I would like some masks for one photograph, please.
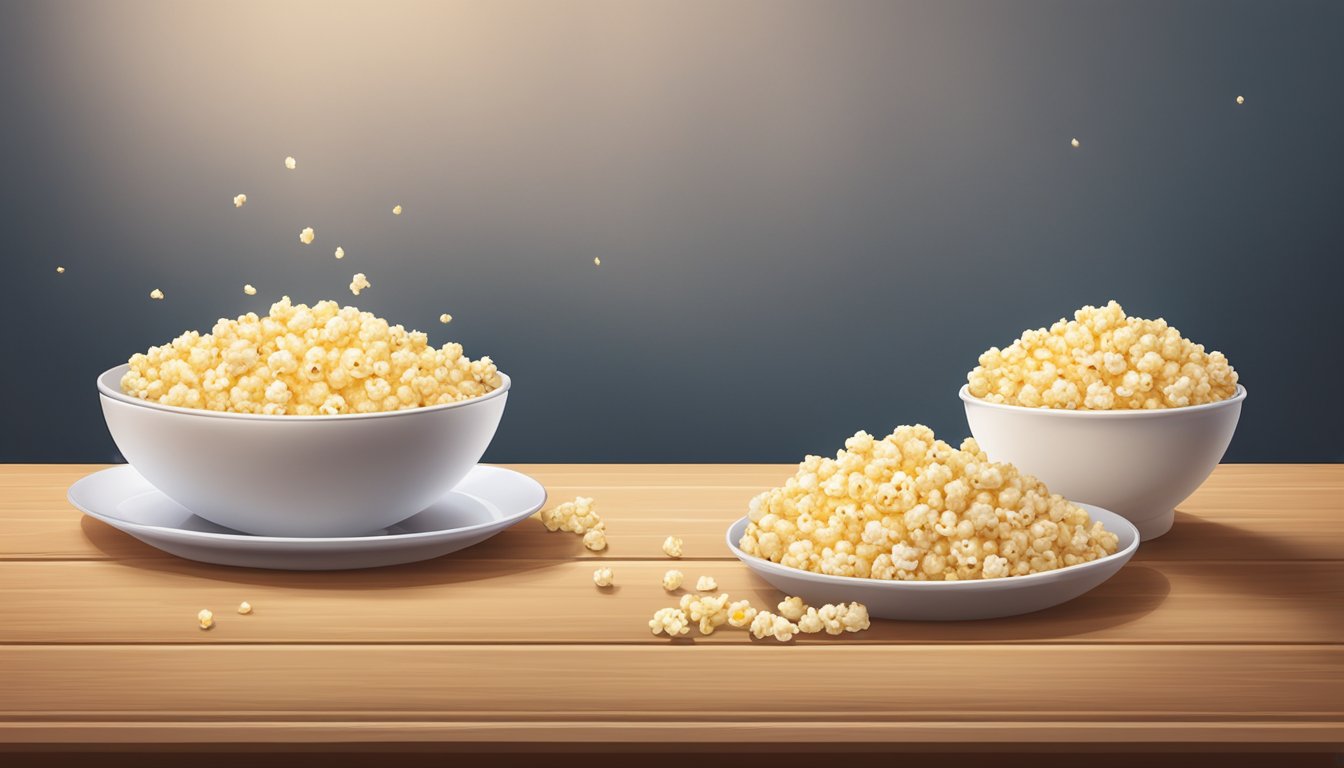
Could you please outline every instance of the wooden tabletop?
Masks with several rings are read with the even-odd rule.
[[[772,606],[781,595],[730,557],[722,537],[752,495],[787,478],[792,468],[778,465],[516,465],[546,485],[552,503],[593,495],[610,533],[608,551],[590,554],[575,535],[549,532],[531,519],[476,547],[435,561],[370,571],[307,573],[239,569],[198,564],[166,555],[79,513],[65,499],[67,486],[100,465],[12,465],[0,467],[0,748],[70,745],[237,743],[288,745],[351,743],[574,746],[595,741],[626,746],[748,744],[767,750],[822,744],[903,745],[1178,745],[1335,750],[1344,740],[1344,465],[1225,465],[1180,509],[1170,534],[1141,546],[1133,561],[1108,583],[1071,603],[1033,615],[956,624],[875,621],[871,631],[837,637],[805,635],[786,645],[730,630],[673,642],[651,635],[645,622],[656,609],[676,603],[659,585],[663,570],[677,566],[691,582],[706,573],[734,597]],[[684,538],[686,555],[674,564],[659,549],[668,534]],[[595,589],[591,571],[603,563],[616,573],[613,590]],[[202,607],[216,612],[216,628],[201,632],[194,617]],[[256,608],[250,617],[234,613],[244,599]]]

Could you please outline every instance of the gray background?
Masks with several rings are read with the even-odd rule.
[[[1251,393],[1229,461],[1340,461],[1341,208],[1344,203],[1344,2],[720,2],[341,4],[0,3],[0,213],[5,343],[0,459],[13,462],[116,459],[96,405],[94,375],[154,343],[290,295],[299,301],[337,297],[495,359],[517,382],[490,460],[785,461],[835,450],[847,434],[922,420],[953,441],[967,433],[956,392],[981,351],[1090,304],[1116,297],[1133,315],[1164,316],[1191,338],[1227,353]],[[366,271],[374,287],[355,300],[345,289],[354,271]],[[317,228],[313,247],[297,243],[302,226]]]

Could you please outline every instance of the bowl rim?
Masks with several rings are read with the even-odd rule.
[[[933,581],[893,580],[823,574],[790,567],[742,551],[733,539],[733,529],[742,524],[750,524],[749,516],[744,516],[731,523],[726,533],[726,540],[730,550],[744,564],[761,567],[774,572],[794,577],[803,577],[836,586],[863,587],[893,590],[910,589],[950,590],[957,589],[1010,589],[1017,585],[1030,585],[1038,582],[1058,579],[1063,574],[1074,574],[1101,567],[1105,564],[1119,560],[1122,567],[1140,547],[1140,533],[1133,523],[1119,514],[1094,505],[1077,502],[1070,502],[1087,510],[1091,517],[1098,510],[1123,524],[1131,540],[1128,545],[1112,554],[1083,563],[1038,573],[1001,578],[954,581]],[[1114,532],[1109,521],[1105,521],[1106,528]]]
[[[511,387],[511,378],[506,374],[499,372],[502,381],[499,387],[486,394],[460,401],[403,410],[368,413],[353,413],[330,415],[292,415],[250,414],[182,407],[152,402],[128,395],[110,385],[107,380],[118,379],[130,368],[127,362],[100,373],[95,382],[100,396],[123,404],[187,416],[246,421],[261,421],[287,423],[294,422],[330,422],[405,417],[466,407],[504,396]]]
[[[1187,406],[1153,409],[1095,410],[1081,409],[1062,409],[1039,406],[1035,407],[991,402],[969,395],[969,384],[963,384],[958,393],[959,397],[967,406],[974,405],[988,408],[1066,418],[1159,418],[1163,416],[1213,410],[1239,404],[1247,398],[1247,389],[1239,383],[1236,392],[1232,396],[1216,402]]]

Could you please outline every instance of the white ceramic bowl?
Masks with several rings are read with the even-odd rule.
[[[1037,611],[1069,601],[1091,590],[1111,577],[1132,557],[1139,544],[1138,530],[1119,515],[1090,505],[1080,504],[1092,517],[1118,536],[1117,553],[1096,560],[1043,573],[996,579],[949,582],[923,582],[858,578],[820,574],[789,567],[747,554],[738,548],[738,544],[748,524],[748,518],[739,519],[728,529],[727,540],[730,550],[754,572],[788,595],[801,597],[810,605],[856,601],[865,605],[874,618],[909,620],[972,620],[1004,617]]]
[[[122,365],[104,372],[97,381],[104,416],[111,435],[125,458],[143,477],[170,498],[201,517],[234,530],[265,536],[302,537],[359,536],[391,526],[426,508],[449,491],[475,466],[491,441],[504,410],[510,379],[502,374],[502,386],[488,394],[462,402],[395,412],[328,416],[272,416],[215,412],[154,404],[122,393],[119,382],[128,366]]]
[[[1169,409],[1110,411],[1078,411],[993,404],[971,396],[964,385],[960,392],[972,435],[992,460],[1011,463],[1072,501],[1092,503],[1122,515],[1136,525],[1144,541],[1165,534],[1173,524],[1175,507],[1203,483],[1224,455],[1235,430],[1247,390],[1239,385],[1235,396],[1216,403]]]

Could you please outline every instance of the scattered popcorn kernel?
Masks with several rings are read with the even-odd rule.
[[[688,616],[690,621],[698,622],[698,627],[702,635],[711,635],[716,628],[728,622],[729,613],[727,605],[729,596],[725,593],[717,596],[700,596],[689,594],[683,595],[680,602],[680,609]]]
[[[574,501],[563,503],[551,508],[541,510],[534,515],[542,522],[549,531],[564,531],[584,535],[593,530],[605,530],[604,522],[597,512],[592,498],[579,496]]]
[[[684,580],[684,574],[678,570],[668,570],[664,575],[662,581],[663,588],[668,591],[674,591],[680,588]]]
[[[237,609],[237,612],[242,615],[249,615],[252,611],[252,607],[250,603],[246,601],[240,603]]]
[[[674,558],[680,558],[682,555],[683,539],[673,536],[668,536],[662,544],[662,551],[668,556]]]
[[[245,284],[243,287],[243,292],[247,295],[251,296],[256,294],[256,288],[250,284]]]
[[[402,207],[399,203],[393,207],[392,211],[394,215],[400,215],[402,212]]]
[[[334,252],[334,257],[338,260],[345,258],[345,252],[343,248],[338,246]]]
[[[450,323],[453,319],[451,315],[447,313],[440,314],[439,320],[442,324],[446,324]]]
[[[62,274],[65,272],[65,268],[62,266],[55,267],[58,274]]]
[[[608,567],[603,567],[595,570],[593,574],[593,581],[599,587],[610,587],[614,582],[612,569]]]
[[[750,522],[739,544],[746,553],[793,568],[838,576],[925,581],[1010,577],[1053,570],[1114,554],[1119,538],[1091,519],[1085,510],[1050,492],[1042,482],[1008,464],[991,462],[973,439],[966,439],[959,450],[936,438],[928,426],[900,426],[883,440],[861,431],[849,439],[833,460],[809,455],[784,485],[756,496],[749,504]]]
[[[448,343],[437,349],[428,344],[426,333],[406,330],[372,314],[331,301],[295,305],[286,297],[271,305],[269,315],[249,313],[234,320],[220,319],[209,333],[187,332],[170,342],[133,355],[120,387],[126,394],[157,403],[217,411],[279,415],[329,415],[383,412],[458,402],[490,393],[503,383],[491,358],[467,359],[460,344]]]
[[[315,238],[315,233],[313,227],[305,227],[298,236],[301,243],[307,245],[312,243]]]
[[[745,629],[749,627],[754,619],[758,612],[747,600],[734,601],[729,607],[727,621],[729,625],[736,628]]]
[[[371,285],[364,273],[356,273],[353,277],[348,289],[355,295],[358,296],[362,290],[369,288]]]
[[[159,289],[158,288],[151,290],[149,295],[151,299],[156,300],[162,300],[164,297],[164,293]]]
[[[1236,394],[1238,375],[1221,352],[1206,352],[1204,346],[1191,342],[1163,319],[1151,320],[1128,316],[1117,302],[1112,301],[1102,308],[1086,306],[1074,313],[1074,321],[1059,320],[1048,329],[1029,330],[1005,349],[991,348],[979,357],[979,365],[967,375],[969,395],[994,403],[1031,407],[1092,410],[1129,410],[1184,407],[1226,400]]]
[[[233,203],[236,208],[240,208],[247,202],[247,198],[246,194],[237,194],[233,199]]]
[[[295,158],[291,156],[287,156],[284,160],[284,164],[287,169],[292,170],[296,169],[296,162]]]
[[[1239,106],[1240,105],[1244,104],[1244,97],[1240,95],[1239,94],[1236,98],[1236,102]]]
[[[210,629],[214,624],[212,611],[203,608],[198,614],[198,622],[201,629],[206,630]]]
[[[751,622],[749,631],[757,639],[763,639],[768,636],[774,636],[777,641],[786,642],[792,639],[799,631],[799,627],[784,617],[776,615],[766,611],[759,611]]]
[[[805,613],[806,607],[801,597],[787,597],[777,605],[779,615],[783,616],[791,621],[798,621]]]
[[[1073,138],[1070,143],[1073,148],[1080,148],[1080,142],[1077,138]]]
[[[604,527],[600,526],[584,533],[582,541],[585,547],[592,551],[604,551],[607,547],[607,542]]]
[[[689,620],[686,613],[679,608],[664,608],[657,611],[648,623],[651,630],[654,635],[665,633],[670,636],[684,635],[689,633]]]
[[[595,266],[599,266],[601,265],[601,261],[600,257],[594,257],[594,264]]]
[[[717,581],[711,576],[705,575],[698,578],[696,585],[696,591],[716,591],[718,588]]]

